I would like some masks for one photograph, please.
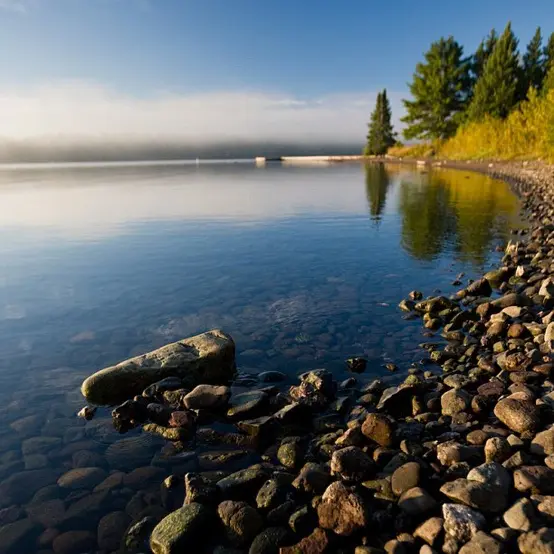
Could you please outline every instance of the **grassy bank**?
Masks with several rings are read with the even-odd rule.
[[[446,140],[407,146],[395,146],[388,150],[388,154],[395,157],[412,158],[433,157],[457,160],[539,160],[554,163],[554,90],[550,90],[546,95],[542,96],[531,90],[527,99],[505,119],[487,118],[480,122],[467,124],[459,128],[455,136]]]

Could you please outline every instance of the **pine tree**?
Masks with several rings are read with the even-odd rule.
[[[378,93],[376,101],[376,105],[370,120],[366,146],[364,150],[366,155],[382,155],[386,153],[389,147],[395,143],[395,135],[391,121],[392,113],[385,88],[382,92]]]
[[[550,36],[544,49],[544,59],[545,75],[550,68],[554,63],[554,31]]]
[[[518,101],[518,83],[520,75],[517,46],[518,42],[512,31],[510,22],[502,33],[484,67],[483,72],[475,86],[471,103],[468,109],[468,119],[475,121],[483,119],[487,115],[505,118]]]
[[[487,37],[481,42],[472,58],[472,63],[471,67],[473,80],[476,82],[482,74],[484,67],[498,40],[498,36],[494,28],[492,29]]]
[[[538,27],[535,34],[529,43],[526,52],[523,57],[523,63],[521,83],[519,90],[519,99],[521,100],[526,98],[529,88],[534,87],[537,91],[541,88],[545,73],[544,66],[541,29]]]
[[[463,57],[463,48],[451,36],[447,39],[443,38],[432,44],[429,50],[425,55],[425,62],[417,64],[412,83],[409,85],[413,100],[403,100],[407,114],[402,120],[408,124],[403,134],[407,139],[418,138],[425,139],[446,138],[453,135],[458,127],[465,104],[468,98],[470,87],[470,65],[469,60]]]

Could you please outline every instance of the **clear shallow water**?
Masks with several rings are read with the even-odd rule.
[[[172,341],[219,326],[236,338],[239,368],[248,373],[277,368],[294,378],[300,371],[317,367],[331,368],[339,378],[347,377],[343,360],[352,355],[365,355],[370,362],[365,378],[386,373],[382,364],[391,360],[405,369],[422,355],[416,346],[423,340],[420,321],[403,321],[396,305],[411,290],[454,292],[451,283],[461,271],[470,277],[487,268],[500,256],[493,249],[509,238],[509,228],[518,224],[518,203],[504,184],[476,174],[446,170],[421,171],[403,166],[258,166],[243,163],[223,165],[6,169],[0,172],[0,407],[0,481],[21,471],[48,468],[63,471],[75,466],[74,449],[100,454],[105,471],[144,466],[159,455],[159,442],[128,451],[124,465],[111,455],[106,462],[106,448],[121,438],[111,430],[107,410],[86,425],[73,415],[84,403],[78,391],[81,380],[92,371]],[[124,509],[137,492],[128,486],[130,496],[112,494],[86,525],[95,527],[101,514]],[[35,436],[59,438],[33,452],[21,442]],[[29,505],[30,497],[7,497],[2,506]],[[63,531],[84,526],[74,519],[57,525]],[[65,492],[62,496],[65,510],[76,501]],[[0,526],[10,522],[0,511]],[[159,490],[159,475],[152,487]]]

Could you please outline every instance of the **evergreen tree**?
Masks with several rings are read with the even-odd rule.
[[[386,153],[389,147],[395,143],[395,135],[391,121],[391,109],[385,88],[382,92],[378,93],[375,107],[370,120],[366,147],[364,151],[365,155],[382,155]]]
[[[523,63],[521,83],[519,94],[519,100],[525,99],[529,88],[533,87],[538,90],[541,88],[545,73],[544,66],[541,29],[538,27],[535,34],[528,45],[526,52],[523,57]]]
[[[472,64],[471,69],[474,82],[475,82],[481,77],[484,67],[498,40],[498,36],[494,28],[492,29],[487,37],[480,44],[472,58]]]
[[[469,60],[463,57],[463,48],[451,36],[447,39],[443,38],[432,44],[429,50],[425,55],[425,62],[417,64],[412,83],[409,85],[413,100],[403,100],[407,114],[402,120],[408,124],[403,134],[407,139],[418,138],[425,139],[446,138],[454,134],[459,124],[464,107],[468,97],[470,86],[470,65]]]
[[[553,64],[554,62],[554,31],[550,36],[544,49],[544,64],[545,69],[544,71],[546,75]]]
[[[520,69],[518,61],[517,40],[511,29],[511,25],[509,22],[503,33],[498,40],[484,67],[483,72],[475,86],[471,103],[468,109],[468,119],[475,121],[481,119],[487,115],[505,118],[518,101],[518,83],[520,76]]]

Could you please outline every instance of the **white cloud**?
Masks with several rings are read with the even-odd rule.
[[[116,91],[95,83],[83,82],[60,82],[26,89],[0,89],[0,133],[4,138],[23,139],[46,137],[78,137],[91,140],[95,139],[176,140],[195,142],[211,142],[229,139],[326,142],[363,142],[370,113],[375,101],[375,92],[348,93],[307,99],[276,92],[225,91],[189,94],[159,93],[148,98],[141,98]],[[400,115],[401,93],[390,92],[390,97],[396,124]]]

